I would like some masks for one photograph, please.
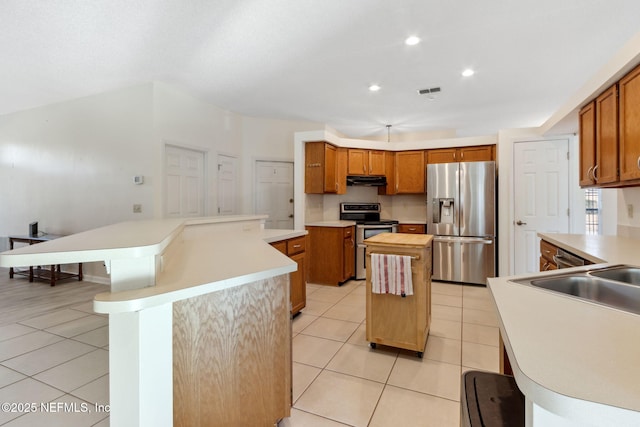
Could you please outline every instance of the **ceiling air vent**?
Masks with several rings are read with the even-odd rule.
[[[437,93],[441,91],[441,88],[439,87],[433,87],[435,88],[430,88],[418,90],[419,94],[432,94]]]

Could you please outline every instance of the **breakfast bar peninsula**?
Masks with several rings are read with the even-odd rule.
[[[264,216],[233,216],[190,219],[170,219],[124,222],[1,253],[0,267],[13,267],[103,261],[112,281],[110,289],[94,298],[94,311],[109,314],[110,421],[112,425],[127,426],[272,425],[291,413],[291,321],[289,295],[289,273],[296,271],[297,264],[268,243],[306,235],[305,231],[264,229]]]

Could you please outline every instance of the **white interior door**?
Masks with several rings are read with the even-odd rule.
[[[256,181],[255,185],[256,193],[256,213],[269,215],[269,217],[265,222],[265,228],[288,229],[293,229],[293,217],[294,205],[293,200],[294,194],[293,177],[294,171],[292,162],[256,161]]]
[[[569,178],[568,139],[519,142],[514,143],[514,229],[515,243],[514,248],[515,274],[525,274],[539,271],[539,243],[538,232],[552,232],[567,233],[569,229]]]
[[[230,156],[219,154],[218,157],[218,213],[221,215],[229,215],[236,214],[236,190],[237,168],[237,158]]]
[[[165,190],[166,209],[165,213],[167,217],[191,217],[204,216],[204,202],[205,152],[166,145],[165,150]]]

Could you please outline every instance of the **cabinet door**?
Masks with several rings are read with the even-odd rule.
[[[381,175],[381,176],[386,174],[386,153],[383,151],[373,150],[369,152],[369,156],[368,173],[370,175]]]
[[[324,193],[324,175],[325,153],[325,142],[307,142],[305,145],[305,193],[318,194]]]
[[[416,194],[425,192],[425,176],[426,172],[425,168],[424,151],[405,151],[396,153],[396,194]]]
[[[305,268],[305,253],[304,252],[291,256],[290,258],[297,263],[297,271],[290,273],[290,296],[292,308],[292,314],[297,314],[300,310],[306,306],[306,283],[305,279],[306,275]]]
[[[595,108],[595,101],[593,101],[580,110],[579,117],[580,147],[580,186],[585,187],[595,185],[595,181],[592,174],[593,169],[595,165],[596,155],[596,131]]]
[[[391,195],[396,194],[395,165],[395,152],[385,152],[385,172],[387,183],[387,185],[382,187],[378,187],[378,195]]]
[[[337,178],[337,149],[333,146],[325,143],[325,153],[324,176],[324,193],[337,193],[338,189]]]
[[[447,148],[443,149],[436,149],[427,151],[427,164],[446,163],[450,163],[455,162],[460,160],[457,157],[457,148]]]
[[[620,163],[620,180],[629,180],[640,179],[640,68],[639,66],[620,81],[619,86],[620,94],[619,101],[620,111],[619,123]]]
[[[355,272],[355,243],[353,235],[353,227],[351,227],[347,237],[344,238],[343,251],[343,275],[342,282],[354,276]]]
[[[368,150],[354,149],[348,149],[348,175],[368,175],[368,170],[367,168],[369,155]]]
[[[618,116],[617,85],[614,85],[606,91],[596,98],[596,154],[597,162],[593,172],[596,182],[600,185],[618,181]]]
[[[346,181],[347,174],[348,150],[345,148],[337,148],[336,172],[337,186],[337,194],[346,194],[347,190]]]
[[[493,150],[494,146],[489,145],[487,146],[481,146],[463,147],[459,149],[459,155],[457,156],[460,162],[490,161],[495,160]]]

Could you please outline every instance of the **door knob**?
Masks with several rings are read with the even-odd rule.
[[[528,224],[525,222],[521,222],[523,221],[519,220],[515,223],[519,226],[520,226]]]
[[[292,214],[291,214],[287,217],[292,218],[295,216]]]

